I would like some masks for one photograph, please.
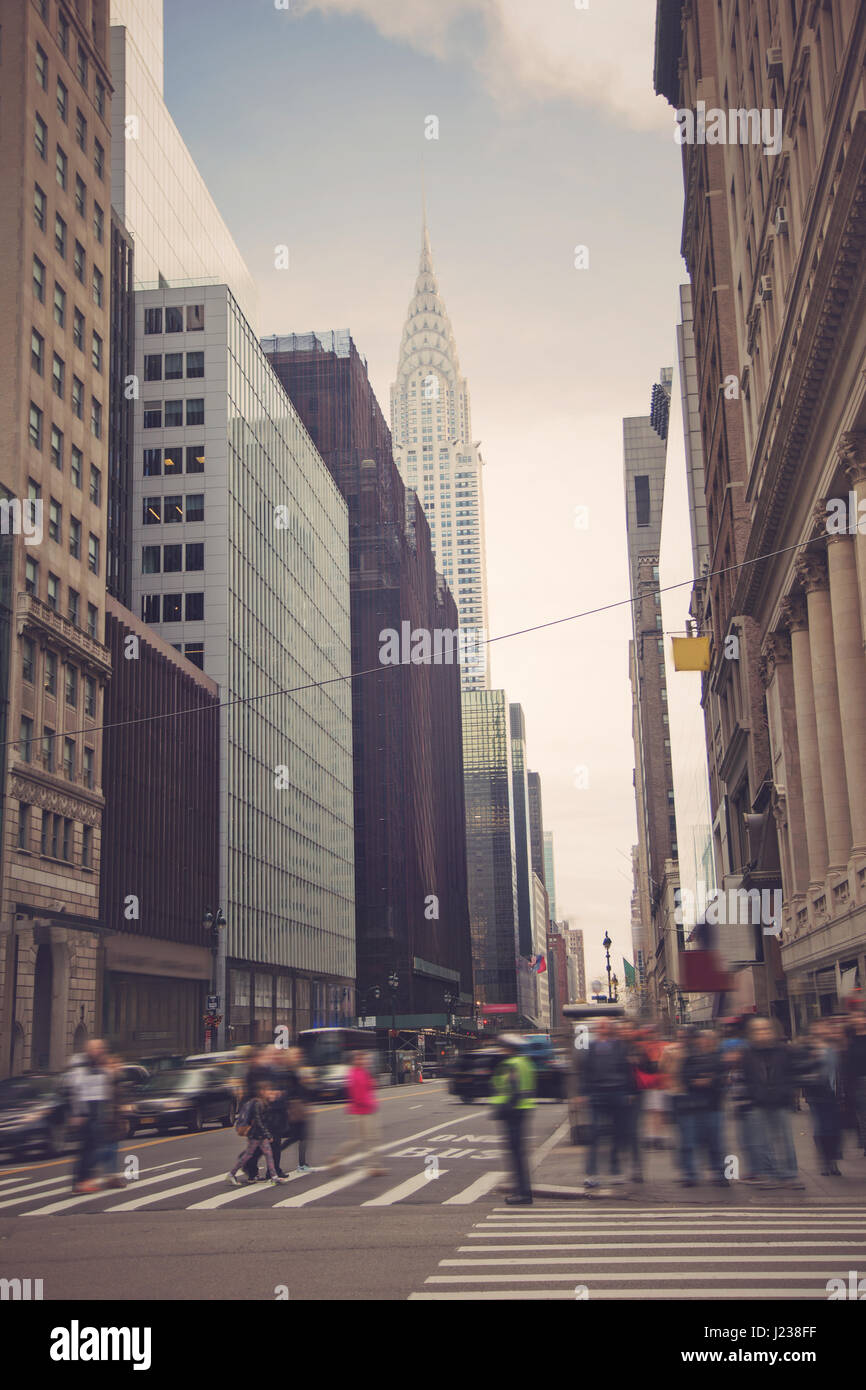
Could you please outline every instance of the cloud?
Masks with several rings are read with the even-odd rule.
[[[418,52],[443,61],[462,61],[475,69],[487,90],[504,110],[533,101],[566,100],[582,108],[600,109],[631,129],[656,130],[671,127],[672,115],[665,103],[653,93],[652,78],[655,8],[648,0],[589,0],[589,8],[578,10],[572,0],[410,0],[296,0],[301,13],[317,12],[336,17],[364,17],[386,38],[408,44]]]

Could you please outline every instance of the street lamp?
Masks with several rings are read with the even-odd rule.
[[[391,993],[392,1015],[391,1042],[391,1064],[392,1084],[396,1084],[396,1028],[395,1021],[397,992],[399,987],[399,977],[396,971],[392,970],[388,977],[388,985]]]
[[[208,1011],[207,1018],[215,1021],[208,1024],[208,1051],[219,1050],[224,1041],[225,991],[225,937],[224,932],[227,922],[222,909],[218,907],[215,915],[208,909],[204,911],[202,922],[204,928],[210,935],[212,958],[212,993],[216,1001],[215,1008]],[[211,1046],[216,1032],[216,1049]]]
[[[613,991],[613,1002],[618,1002],[618,979],[616,974],[614,973],[612,977]]]
[[[602,944],[606,954],[606,970],[608,981],[608,1002],[612,1002],[612,987],[611,976],[610,953],[610,947],[614,944],[606,931]]]

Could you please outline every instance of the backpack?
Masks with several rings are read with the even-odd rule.
[[[253,1115],[253,1109],[255,1102],[253,1098],[244,1102],[239,1110],[235,1127],[237,1134],[242,1137],[247,1137],[250,1131]]]

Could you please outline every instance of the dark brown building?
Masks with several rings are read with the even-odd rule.
[[[213,977],[212,933],[204,924],[205,912],[217,913],[218,883],[219,765],[218,757],[219,695],[216,684],[112,598],[106,598],[106,642],[111,652],[113,675],[105,698],[104,779],[106,800],[99,916],[105,927],[102,1027],[113,1045],[135,1055],[203,1050],[205,1043],[203,1016]]]
[[[391,1012],[390,974],[397,972],[395,1013],[404,1023],[435,1026],[456,1009],[445,1006],[447,995],[462,996],[468,1007],[472,996],[466,860],[459,666],[455,664],[380,664],[384,631],[412,630],[452,632],[458,628],[456,607],[444,579],[436,573],[427,520],[414,492],[405,488],[392,457],[390,432],[371,388],[365,365],[348,333],[294,335],[264,340],[265,351],[349,506],[350,539],[352,663],[354,672],[371,672],[353,680],[353,729],[355,798],[356,932],[359,1010],[384,1017]]]

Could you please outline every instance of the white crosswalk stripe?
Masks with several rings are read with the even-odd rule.
[[[76,1208],[102,1198],[106,1195],[103,1190],[95,1193],[73,1196],[24,1213],[25,1216],[45,1216]],[[193,1168],[179,1168],[165,1173],[161,1173],[151,1177],[137,1180],[135,1184],[136,1189],[164,1182],[197,1170]],[[139,1199],[143,1202],[149,1199]]]
[[[604,1218],[586,1207],[513,1209],[506,1206],[494,1209],[471,1230],[452,1258],[445,1258],[410,1300],[547,1300],[794,1299],[826,1299],[829,1279],[847,1279],[849,1269],[866,1267],[866,1212],[860,1207],[745,1208],[734,1212],[726,1208],[672,1210],[668,1207],[605,1213]]]
[[[366,1207],[386,1206],[391,1205],[422,1189],[431,1182],[443,1177],[449,1171],[445,1169],[439,1169],[436,1178],[429,1177],[426,1171],[417,1174],[375,1198],[365,1201],[362,1205]]]

